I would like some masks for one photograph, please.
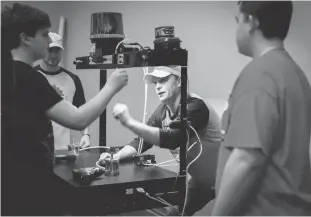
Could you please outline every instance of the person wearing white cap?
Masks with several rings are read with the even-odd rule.
[[[41,63],[33,68],[43,74],[47,79],[52,87],[57,91],[60,96],[74,105],[74,106],[79,107],[86,103],[83,87],[79,77],[75,74],[65,69],[59,65],[62,55],[64,49],[62,41],[62,37],[56,33],[50,32],[49,35],[51,39],[51,43],[49,45],[49,51],[46,56],[42,59]],[[55,122],[53,122],[54,145],[56,150],[67,149],[68,144],[70,144],[71,130]],[[90,146],[90,136],[88,128],[87,128],[82,131],[81,130],[82,136],[80,140],[80,148],[84,148]]]
[[[129,144],[125,146],[113,156],[122,160],[128,159],[137,154],[139,143],[139,137],[144,139],[142,150],[143,153],[154,145],[168,149],[179,163],[179,149],[181,134],[181,130],[170,128],[169,124],[174,121],[179,119],[180,111],[181,85],[181,66],[156,67],[152,73],[148,74],[144,77],[145,82],[155,84],[155,90],[161,102],[146,124],[140,122],[131,117],[127,106],[123,104],[118,104],[114,106],[113,113],[114,117],[121,122],[122,125],[139,136]],[[189,182],[188,193],[184,215],[192,215],[204,207],[208,202],[214,198],[214,192],[213,188],[215,183],[218,151],[221,142],[220,125],[220,121],[218,116],[212,107],[206,105],[204,101],[194,94],[189,94],[187,100],[187,117],[193,128],[197,131],[202,143],[202,152],[200,156],[189,168],[189,174],[192,176]],[[187,154],[187,164],[192,161],[198,156],[200,149],[200,145],[198,142]],[[198,141],[194,132],[190,129],[189,146]],[[99,163],[103,163],[105,158],[110,157],[109,153],[104,153],[100,156]],[[177,215],[175,209],[168,208],[166,215]]]

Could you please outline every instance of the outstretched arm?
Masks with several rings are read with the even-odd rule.
[[[126,85],[128,80],[128,74],[124,71],[120,71],[116,70],[116,71],[112,73],[108,80],[106,84],[98,94],[87,103],[78,108],[77,108],[70,103],[65,100],[61,101],[46,111],[48,118],[64,126],[72,129],[81,130],[85,129],[88,126],[96,119],[100,116],[101,113],[105,110],[107,105],[113,96]]]

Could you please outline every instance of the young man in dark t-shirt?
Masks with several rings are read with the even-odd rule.
[[[12,75],[12,81],[5,77],[10,84],[11,94],[6,95],[12,97],[4,102],[6,111],[10,111],[1,124],[7,126],[2,132],[5,136],[5,143],[2,143],[1,158],[1,182],[2,188],[1,207],[2,215],[60,215],[61,204],[65,204],[66,195],[58,185],[57,180],[53,174],[54,152],[53,136],[51,134],[51,120],[73,129],[82,130],[100,116],[113,96],[127,84],[128,77],[125,71],[114,71],[103,88],[89,103],[77,108],[63,99],[52,87],[44,76],[32,68],[32,64],[46,55],[50,42],[49,31],[51,24],[48,15],[39,10],[23,4],[14,3],[12,7],[5,7],[1,15],[1,26],[3,42],[10,51],[7,55],[12,57],[13,61],[4,72]]]
[[[145,76],[145,82],[155,84],[155,89],[161,102],[146,124],[141,123],[133,119],[130,115],[127,106],[122,104],[117,104],[113,110],[114,116],[126,127],[144,140],[142,148],[142,153],[149,149],[154,145],[170,150],[173,156],[179,161],[179,147],[181,143],[181,133],[179,129],[170,128],[169,125],[172,121],[179,119],[180,111],[180,80],[181,66],[177,67],[156,67],[153,72]],[[220,144],[220,129],[218,124],[219,118],[212,107],[208,107],[201,98],[193,94],[189,94],[187,101],[187,118],[198,134],[202,143],[202,152],[199,158],[190,166],[188,171],[191,177],[189,183],[187,200],[185,210],[185,215],[192,215],[203,207],[206,203],[214,198],[214,193],[213,189],[215,181],[216,173],[218,149]],[[140,138],[136,138],[113,156],[122,159],[129,158],[137,153]],[[193,148],[188,151],[187,156],[188,163],[194,160],[198,155],[200,151],[200,145],[198,142]],[[189,138],[189,147],[198,140],[194,132],[190,129]],[[169,209],[167,214],[174,215],[179,214],[173,209]],[[100,161],[101,161],[110,155],[106,153],[102,153]]]
[[[229,99],[229,105],[223,116],[222,127],[224,134],[224,140],[221,146],[217,171],[216,190],[216,201],[212,212],[213,216],[251,215],[260,216],[290,215],[295,216],[311,215],[311,174],[309,156],[309,146],[311,126],[311,91],[310,86],[304,73],[285,49],[283,43],[288,31],[292,14],[292,1],[270,1],[248,2],[239,2],[239,10],[236,17],[237,25],[237,44],[240,53],[254,59],[243,69],[235,83]]]
[[[49,175],[52,173],[54,158],[54,146],[53,135],[50,134],[52,127],[50,120],[44,115],[44,111],[63,100],[48,83],[45,78],[33,70],[31,66],[33,61],[39,57],[44,56],[50,39],[48,35],[50,23],[48,15],[38,10],[19,4],[14,4],[12,9],[7,8],[2,14],[2,28],[4,28],[3,34],[10,34],[10,27],[16,31],[20,30],[20,40],[16,38],[16,33],[11,32],[10,47],[13,59],[13,72],[14,77],[13,90],[13,99],[11,107],[12,113],[12,118],[7,121],[12,123],[12,127],[11,131],[7,132],[10,136],[10,142],[2,144],[2,191],[3,195],[2,200],[2,215],[37,215],[42,213],[41,211],[52,205],[50,199],[52,196],[48,189],[51,179]],[[6,73],[12,73],[9,69]],[[56,203],[54,209],[58,209]],[[23,24],[18,28],[19,23]],[[52,214],[58,214],[53,212],[49,212]]]

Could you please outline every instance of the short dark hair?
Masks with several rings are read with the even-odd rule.
[[[247,15],[252,15],[253,17],[258,19],[259,23],[259,28],[262,32],[265,38],[270,39],[275,37],[284,40],[287,36],[290,25],[293,9],[293,5],[291,1],[239,1],[238,3],[240,7],[241,12]]]
[[[36,33],[39,29],[47,28],[51,26],[50,18],[46,13],[40,10],[27,5],[25,5],[18,3],[14,3],[12,8],[6,6],[2,12],[1,17],[2,19],[1,24],[2,36],[5,42],[9,49],[13,49],[20,46],[20,36],[22,32],[29,36],[34,37]]]

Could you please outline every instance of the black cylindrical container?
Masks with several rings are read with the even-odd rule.
[[[96,44],[96,49],[101,50],[101,55],[109,55],[113,54],[117,45],[120,41],[124,39],[123,25],[122,18],[122,13],[106,12],[101,12],[99,13],[93,13],[91,16],[91,21],[90,38],[91,42]]]

